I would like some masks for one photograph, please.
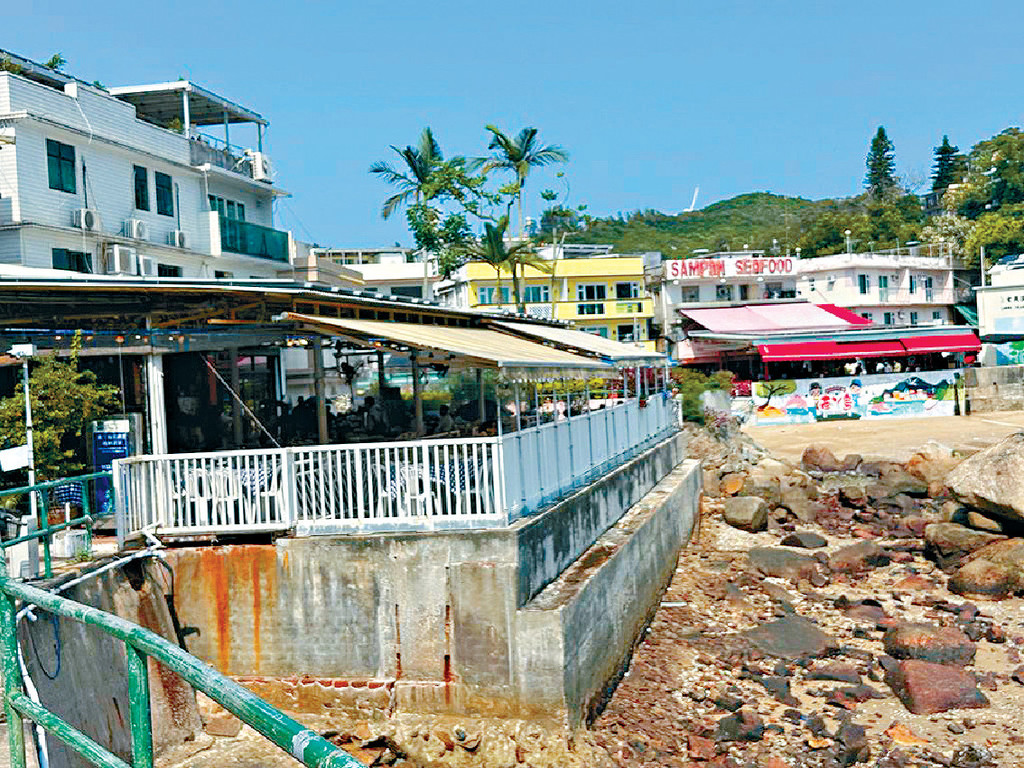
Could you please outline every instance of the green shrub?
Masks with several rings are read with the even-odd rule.
[[[727,371],[720,371],[710,375],[706,375],[697,370],[688,368],[676,368],[671,371],[673,386],[677,388],[682,396],[682,414],[685,421],[704,423],[704,411],[701,402],[701,395],[706,391],[730,389],[733,381],[733,374]]]

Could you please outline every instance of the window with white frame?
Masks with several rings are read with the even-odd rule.
[[[716,300],[721,301],[731,301],[733,298],[733,285],[720,285],[716,286]]]
[[[893,312],[884,312],[883,321],[885,325],[893,325]]]
[[[859,294],[867,294],[870,288],[870,279],[869,275],[865,274],[859,274],[858,276]]]
[[[500,293],[497,286],[478,286],[478,300],[480,304],[505,304],[509,303],[509,286],[501,286]]]
[[[550,286],[546,285],[528,285],[524,287],[523,297],[525,303],[545,303],[550,301]]]
[[[608,338],[608,331],[607,327],[601,326],[580,326],[578,330],[588,333],[606,338]]]
[[[603,284],[577,284],[576,288],[578,304],[577,307],[577,314],[582,315],[597,315],[604,314],[604,301],[607,296],[607,285]]]
[[[617,282],[615,288],[617,300],[641,298],[641,288],[639,282]]]
[[[616,330],[618,341],[629,342],[637,341],[637,327],[633,324],[618,324]]]
[[[943,319],[941,310],[936,310],[932,312],[932,321],[940,321]]]

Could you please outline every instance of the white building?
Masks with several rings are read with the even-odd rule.
[[[954,322],[953,307],[964,292],[958,289],[955,271],[960,265],[948,256],[899,255],[886,253],[852,253],[804,259],[797,261],[797,295],[813,303],[836,305],[853,311],[877,325],[894,326],[910,326],[932,324],[948,324]]]
[[[0,71],[0,264],[57,271],[50,276],[96,273],[199,278],[272,278],[291,275],[290,262],[293,246],[290,233],[274,228],[274,200],[285,193],[273,186],[269,161],[261,146],[265,118],[187,81],[106,90],[0,50],[9,71]],[[245,149],[237,143],[246,123],[256,145]],[[199,132],[206,126],[220,126],[223,140]]]
[[[334,272],[342,279],[347,279],[353,287],[383,296],[396,296],[432,300],[434,296],[434,287],[439,278],[435,261],[424,261],[411,250],[395,246],[391,248],[313,248],[310,253],[322,265],[326,262],[336,268]]]

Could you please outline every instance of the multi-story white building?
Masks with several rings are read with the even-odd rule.
[[[291,275],[290,261],[293,245],[290,233],[274,228],[274,200],[284,193],[273,185],[269,161],[261,146],[266,120],[258,114],[185,80],[155,85],[104,89],[0,50],[7,71],[0,71],[0,262],[10,274],[22,268],[56,270],[49,275],[74,277],[76,273],[128,274],[196,278],[273,278]],[[240,123],[256,138],[252,148],[239,147]],[[200,133],[206,126],[220,126],[223,140]]]
[[[309,253],[322,265],[326,262],[338,268],[334,272],[342,279],[346,279],[352,283],[353,287],[383,296],[396,296],[431,300],[434,296],[434,287],[439,278],[436,267],[436,261],[423,261],[409,249],[395,247],[388,248],[313,248]]]
[[[960,265],[947,256],[900,255],[885,253],[852,253],[804,259],[797,262],[797,295],[813,303],[836,305],[853,311],[877,325],[894,326],[910,326],[930,324],[948,324],[954,322],[953,308],[963,292],[958,289],[955,271]]]

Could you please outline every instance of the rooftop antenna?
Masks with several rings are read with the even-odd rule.
[[[690,207],[684,212],[693,212],[695,208],[698,196],[699,190],[699,186],[696,186],[694,192]]]

